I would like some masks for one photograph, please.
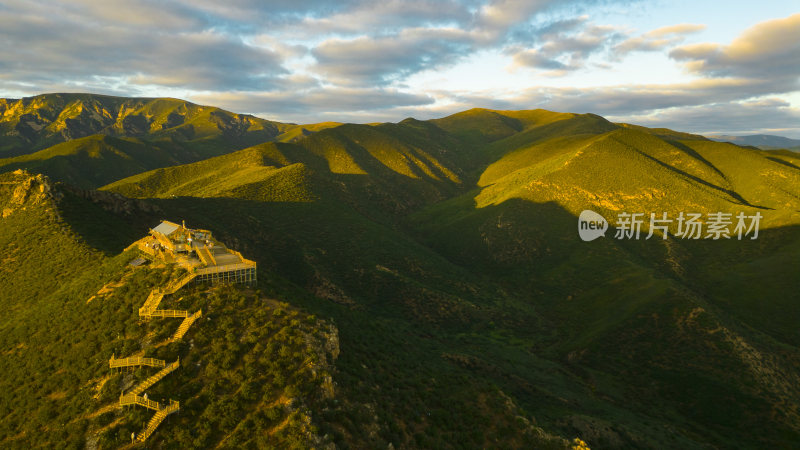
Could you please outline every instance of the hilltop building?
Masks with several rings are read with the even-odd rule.
[[[256,263],[243,257],[241,253],[228,248],[214,238],[211,232],[207,230],[186,228],[185,223],[179,224],[164,220],[149,232],[148,236],[137,241],[127,248],[137,248],[142,252],[150,257],[153,261],[178,264],[194,275],[194,281],[209,282],[213,284],[224,282],[239,283],[251,285],[256,284]]]

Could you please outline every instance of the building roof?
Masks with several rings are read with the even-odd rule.
[[[157,232],[165,236],[168,236],[178,229],[180,225],[167,221],[162,221],[162,223],[157,226],[152,231]]]

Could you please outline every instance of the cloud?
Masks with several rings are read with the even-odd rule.
[[[482,6],[476,16],[476,23],[477,27],[484,35],[485,39],[496,39],[501,36],[513,26],[517,24],[526,22],[533,14],[542,10],[553,2],[546,0],[493,0]]]
[[[513,26],[527,22],[530,16],[548,6],[552,2],[523,0],[493,0],[479,6],[474,13],[470,13],[470,2],[417,0],[409,1],[389,0],[385,2],[370,2],[368,7],[362,5],[330,17],[306,19],[301,29],[313,29],[317,32],[330,33],[356,33],[355,37],[335,37],[324,41],[311,50],[311,55],[317,60],[313,70],[337,84],[346,85],[370,84],[385,85],[420,71],[444,67],[458,62],[461,58],[478,50],[503,44]],[[364,34],[364,29],[374,29],[374,33]]]
[[[335,83],[346,85],[369,83],[381,85],[388,84],[421,71],[449,66],[458,62],[465,56],[481,50],[501,48],[523,36],[531,36],[532,32],[525,29],[533,16],[548,10],[582,2],[574,1],[557,3],[549,0],[491,0],[487,2],[443,0],[438,1],[424,0],[402,1],[388,1],[355,6],[338,14],[328,17],[306,19],[298,28],[315,33],[333,33],[338,35],[320,43],[310,52],[317,62],[313,70]],[[579,35],[559,35],[559,41],[548,43],[540,60],[533,54],[519,56],[520,64],[540,61],[543,66],[558,70],[572,70],[573,66],[581,63],[589,47],[597,46],[602,39],[612,39],[611,33],[598,26],[591,26]],[[566,63],[557,61],[558,53],[571,52]],[[546,29],[532,31],[539,34],[548,33]],[[365,35],[364,30],[374,30]],[[562,22],[569,25],[569,19]]]
[[[267,48],[248,45],[235,36],[191,26],[177,30],[168,29],[155,31],[151,28],[138,26],[139,19],[132,13],[127,15],[129,20],[99,24],[81,15],[84,5],[78,4],[74,9],[68,8],[57,14],[31,14],[20,12],[0,15],[0,44],[5,49],[0,55],[0,66],[14,68],[0,76],[0,82],[23,79],[37,90],[47,90],[66,81],[89,82],[104,79],[126,80],[135,90],[137,85],[154,85],[202,90],[228,89],[235,90],[270,89],[275,83],[275,79],[287,73],[278,54]],[[103,19],[108,12],[100,7],[94,18]],[[141,14],[149,14],[154,12],[146,9]]]
[[[747,116],[766,126],[766,117],[776,121],[774,127],[792,128],[797,112],[787,101],[789,93],[800,90],[800,14],[756,24],[729,43],[686,43],[690,36],[706,27],[695,23],[674,24],[642,32],[598,22],[605,13],[636,0],[439,0],[229,0],[222,3],[210,0],[70,0],[4,0],[0,6],[0,84],[1,95],[28,95],[51,91],[86,91],[118,95],[171,95],[282,120],[309,122],[322,119],[367,121],[396,120],[409,116],[431,118],[473,107],[508,109],[543,108],[642,119],[646,124],[702,128],[719,128],[724,117],[743,127]],[[609,79],[637,62],[635,52],[658,52],[666,62],[687,67],[686,82],[662,84],[597,85],[586,81],[586,70],[600,71],[596,80]],[[456,87],[434,88],[444,76],[462,77],[461,67],[476,71],[452,83],[463,87],[466,79],[492,75],[493,67],[481,66],[484,56],[487,64],[502,65],[509,60],[518,73],[507,74],[510,80],[530,79],[529,85],[470,92],[456,91]],[[446,69],[437,80],[419,72]],[[682,110],[697,123],[678,120]],[[568,87],[574,78],[585,88]],[[419,86],[419,92],[409,92],[407,85]],[[656,61],[659,55],[647,55],[648,61]]]
[[[691,82],[670,84],[648,84],[617,86],[606,86],[590,88],[534,88],[521,92],[516,98],[516,103],[520,106],[536,107],[561,111],[580,112],[591,112],[603,115],[615,115],[641,113],[649,113],[664,109],[677,107],[740,101],[744,99],[775,94],[776,87],[768,81],[741,79],[700,79]]]
[[[140,29],[184,31],[202,29],[207,23],[207,18],[197,10],[178,3],[148,0],[134,2],[126,0],[72,0],[67,6],[61,2],[46,1],[44,2],[52,15],[53,8],[61,10],[71,15],[77,15],[97,25],[103,25],[111,23],[121,26],[134,26]]]
[[[728,45],[706,43],[686,45],[673,50],[668,54],[675,60],[684,62],[688,71],[701,75],[715,77],[743,76],[763,79],[788,78],[796,82],[800,69],[800,18],[800,14],[795,14],[789,17],[762,22],[746,30]]]
[[[364,30],[374,30],[374,34],[381,34],[409,27],[416,28],[425,27],[456,26],[462,27],[472,19],[472,15],[465,4],[454,0],[385,0],[387,1],[365,3],[332,15],[325,16],[304,18],[298,28],[320,34],[333,33],[363,35]]]
[[[227,0],[223,2],[215,0],[177,0],[183,6],[197,10],[217,24],[231,28],[252,29],[257,29],[268,25],[272,26],[299,21],[307,17],[322,17],[332,15],[358,6],[366,2],[362,0],[272,0],[268,2],[261,0]]]
[[[644,34],[647,37],[657,38],[694,33],[704,30],[707,27],[703,24],[693,24],[685,23],[683,24],[679,24],[657,28]]]
[[[532,37],[535,41],[534,46],[527,48],[519,44],[510,46],[506,49],[506,53],[512,56],[512,70],[523,67],[547,70],[542,75],[555,76],[563,76],[569,72],[584,68],[590,56],[606,51],[613,43],[619,41],[622,37],[621,31],[615,27],[607,26],[601,26],[588,22],[588,16],[581,17],[558,21],[549,24],[534,33]]]
[[[469,54],[473,48],[472,40],[468,33],[456,28],[415,28],[405,29],[396,35],[380,37],[361,37],[347,40],[333,39],[324,41],[310,52],[317,61],[312,69],[336,83],[343,85],[386,85],[398,77],[424,70],[443,66],[454,62],[459,56]]]
[[[658,51],[675,45],[683,41],[687,34],[695,33],[703,30],[707,26],[700,24],[677,24],[663,27],[652,30],[639,36],[631,37],[620,43],[614,47],[614,52],[618,58],[634,51]]]

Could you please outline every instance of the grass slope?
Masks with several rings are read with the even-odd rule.
[[[319,402],[318,429],[340,447],[560,447],[569,442],[557,436],[578,437],[599,448],[789,447],[800,438],[800,339],[796,315],[800,212],[797,159],[787,152],[761,152],[667,130],[613,124],[598,116],[529,111],[472,110],[439,120],[330,127],[287,143],[262,144],[210,160],[143,173],[108,185],[105,190],[145,199],[166,218],[213,230],[223,241],[258,261],[260,285],[270,297],[285,298],[295,307],[337,324],[341,352],[336,364],[338,407]],[[613,220],[618,212],[759,212],[764,216],[758,240],[616,240],[611,236],[588,243],[579,241],[575,228],[577,214],[588,207]],[[229,434],[212,431],[201,443],[172,430],[158,439],[190,446],[214,445]],[[205,399],[196,409],[214,431],[216,413],[201,412],[211,399],[198,384],[185,394]],[[229,413],[264,430],[275,424],[248,411]],[[193,379],[237,379],[241,360],[231,374],[196,372]],[[240,401],[238,392],[220,389],[221,398]],[[253,301],[235,294],[230,300],[249,308]],[[246,443],[248,433],[229,435]],[[232,318],[238,330],[248,320]]]
[[[131,431],[139,431],[150,415],[134,408],[123,411],[115,407],[120,390],[129,388],[134,381],[130,374],[112,374],[106,360],[112,355],[131,355],[141,350],[152,356],[171,359],[181,356],[182,369],[149,390],[152,399],[161,396],[178,397],[182,404],[180,419],[170,421],[160,429],[172,429],[166,443],[184,448],[205,448],[213,443],[238,447],[240,444],[294,448],[324,445],[330,438],[321,434],[320,402],[333,405],[325,408],[341,410],[333,389],[334,362],[337,350],[336,328],[274,299],[226,286],[212,290],[198,288],[182,298],[179,307],[204,308],[204,319],[191,330],[191,342],[174,343],[154,349],[146,343],[169,337],[178,324],[173,319],[141,325],[136,311],[152,289],[179,275],[169,268],[128,268],[128,262],[138,255],[129,252],[107,257],[84,240],[70,221],[87,222],[87,217],[76,213],[91,211],[99,207],[42,177],[22,172],[0,174],[0,254],[3,255],[0,306],[5,311],[0,322],[0,444],[3,448],[58,447],[60,448],[115,448],[127,443]],[[119,220],[101,220],[104,231],[125,234],[126,224]],[[84,231],[97,231],[89,218],[88,222],[79,225]],[[325,421],[327,427],[339,426],[335,420]],[[137,371],[135,377],[146,376],[146,371]]]

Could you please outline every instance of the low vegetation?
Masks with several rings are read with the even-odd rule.
[[[2,273],[4,320],[0,321],[0,341],[1,387],[14,394],[2,398],[0,446],[122,446],[151,414],[136,410],[120,412],[111,408],[121,386],[148,371],[108,378],[107,357],[148,348],[149,355],[169,360],[179,357],[185,366],[154,386],[153,396],[181,400],[182,407],[148,442],[168,448],[242,447],[431,448],[562,448],[587,446],[602,448],[783,448],[800,441],[800,345],[796,256],[800,248],[800,161],[790,152],[745,148],[675,131],[611,123],[599,116],[532,111],[494,111],[478,109],[431,121],[406,120],[397,124],[289,126],[271,138],[208,151],[189,164],[172,163],[108,182],[100,191],[41,188],[43,177],[0,174]],[[227,286],[186,291],[168,300],[185,309],[203,308],[204,316],[181,342],[152,348],[178,325],[165,319],[138,326],[133,315],[150,287],[170,275],[163,268],[127,269],[123,248],[162,218],[213,231],[220,240],[258,262],[260,293]],[[614,223],[619,212],[661,213],[700,212],[760,213],[763,217],[757,240],[615,239],[613,229],[596,242],[579,241],[575,224],[582,209],[593,209]],[[115,139],[155,146],[170,128],[136,137],[110,133]],[[37,419],[17,415],[16,403],[23,402]],[[31,381],[18,385],[21,366]],[[61,385],[86,395],[64,395]],[[86,365],[68,365],[80,356]]]

